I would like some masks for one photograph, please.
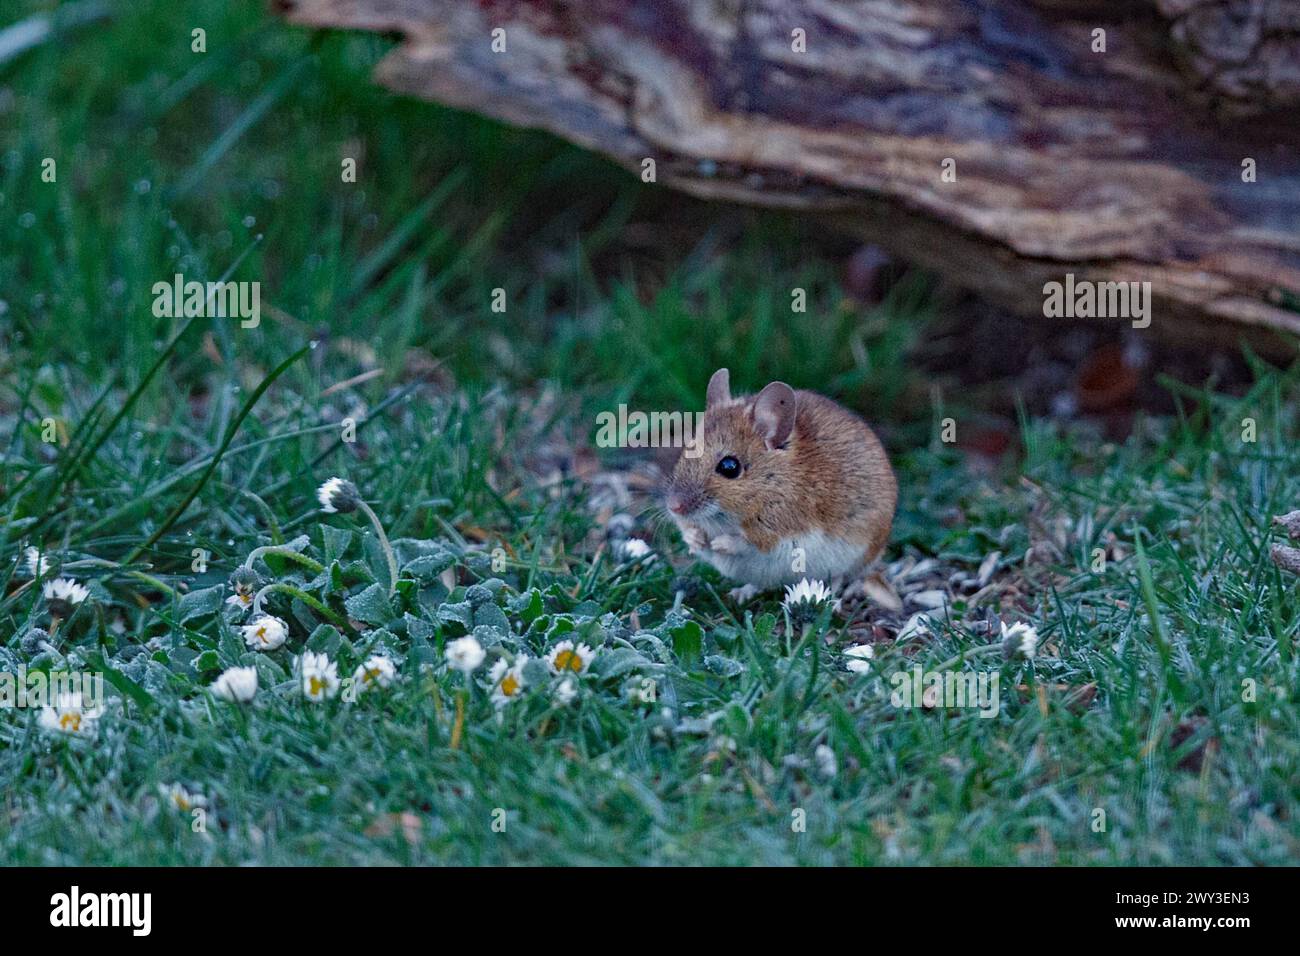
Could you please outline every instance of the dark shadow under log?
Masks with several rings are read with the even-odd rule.
[[[545,129],[639,171],[653,158],[658,182],[698,196],[794,210],[832,223],[1021,313],[1043,315],[1044,284],[1073,273],[1076,280],[1152,282],[1154,332],[1249,338],[1273,351],[1292,349],[1283,333],[1300,333],[1300,3],[1229,0],[745,0],[550,0],[278,0],[276,7],[297,24],[401,33],[406,39],[379,67],[378,79],[393,89],[523,126]],[[496,28],[504,29],[505,52],[492,49]],[[1242,178],[1246,160],[1254,162],[1255,182]],[[1099,30],[1105,30],[1105,52],[1094,52]],[[956,180],[940,176],[948,159]]]

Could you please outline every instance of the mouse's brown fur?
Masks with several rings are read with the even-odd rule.
[[[771,552],[779,542],[818,531],[861,547],[863,563],[876,559],[888,540],[897,499],[897,484],[885,453],[877,437],[861,418],[821,395],[773,383],[757,395],[731,399],[726,370],[719,370],[711,380],[698,457],[680,456],[669,485],[670,506],[684,531],[695,523],[704,528],[706,537],[722,530],[724,524],[737,524],[746,541],[761,552]],[[716,473],[717,463],[728,454],[739,458],[744,472],[733,480]]]

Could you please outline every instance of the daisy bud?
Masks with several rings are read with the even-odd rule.
[[[466,636],[449,642],[445,649],[445,656],[449,667],[467,674],[478,668],[484,661],[486,654],[480,643],[475,638]]]
[[[258,678],[256,669],[251,666],[246,667],[233,667],[226,670],[208,687],[217,698],[233,702],[250,702],[254,697],[258,687]]]
[[[1039,641],[1039,637],[1035,629],[1027,623],[1018,622],[1008,628],[1004,621],[1001,625],[1002,641],[1002,652],[1005,659],[1009,661],[1017,658],[1030,659],[1034,658]]]
[[[356,486],[350,481],[333,476],[318,488],[317,497],[324,512],[329,513],[348,513],[356,511],[361,502],[359,492]]]
[[[231,573],[228,582],[233,591],[237,593],[255,593],[261,585],[263,579],[254,569],[244,566],[240,566]]]
[[[558,682],[553,692],[553,699],[558,705],[565,706],[569,704],[577,697],[578,689],[576,681],[569,677],[565,677]]]
[[[674,594],[682,594],[683,600],[690,601],[697,597],[702,592],[699,579],[689,575],[680,575],[674,577],[670,585],[670,592]]]
[[[49,639],[49,634],[41,628],[32,628],[25,633],[20,640],[20,649],[24,655],[33,656],[41,651]]]
[[[256,594],[261,585],[261,578],[253,569],[241,566],[232,573],[229,579],[229,584],[232,590],[232,594],[226,598],[226,604],[232,605],[244,610],[251,608]]]
[[[651,548],[644,540],[637,538],[629,538],[620,544],[617,550],[622,561],[629,563],[643,562],[647,564],[654,563],[657,557]]]

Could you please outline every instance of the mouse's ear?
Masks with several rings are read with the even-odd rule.
[[[706,392],[706,408],[710,408],[716,405],[731,402],[729,383],[729,369],[720,367],[712,376],[708,384]]]
[[[794,427],[796,415],[796,397],[792,387],[782,382],[772,382],[759,393],[754,402],[753,415],[755,426],[769,449],[784,446],[789,439]]]

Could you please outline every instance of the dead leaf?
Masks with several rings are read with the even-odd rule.
[[[995,551],[986,556],[979,568],[976,576],[977,586],[982,589],[988,584],[996,570],[999,561],[1002,555],[1001,551]]]
[[[889,611],[896,613],[902,610],[903,604],[897,592],[878,571],[866,576],[862,582],[862,588],[868,597]]]

